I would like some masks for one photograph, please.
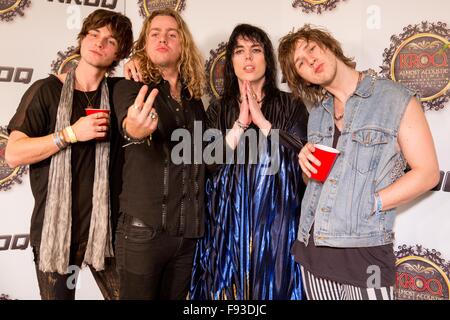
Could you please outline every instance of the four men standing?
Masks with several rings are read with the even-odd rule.
[[[132,44],[131,21],[121,14],[98,9],[86,18],[79,36],[81,60],[76,69],[70,73],[39,80],[27,91],[8,127],[11,133],[6,152],[6,160],[11,167],[30,163],[30,179],[35,202],[31,226],[31,240],[42,299],[73,299],[75,291],[67,286],[67,273],[71,265],[80,266],[84,263],[90,266],[105,298],[118,298],[118,280],[112,255],[112,235],[111,220],[109,171],[116,175],[123,173],[119,188],[112,186],[111,198],[117,198],[115,190],[121,189],[115,251],[120,275],[120,299],[185,299],[188,289],[196,240],[203,235],[204,177],[204,164],[194,162],[177,164],[171,160],[172,134],[176,129],[185,129],[193,135],[195,121],[204,121],[205,114],[201,98],[204,82],[203,67],[199,52],[183,19],[172,9],[155,10],[145,21],[140,36],[133,48],[133,59],[139,63],[141,84],[122,79],[114,86],[112,102],[109,91],[115,82],[104,75],[129,54]],[[357,72],[353,61],[345,56],[339,43],[328,32],[306,26],[282,38],[279,49],[279,61],[293,94],[315,103],[308,122],[308,143],[299,154],[299,164],[307,177],[321,164],[314,155],[315,143],[337,148],[341,153],[324,184],[310,179],[303,201],[297,242],[291,251],[302,266],[305,289],[309,299],[331,298],[336,299],[392,299],[395,261],[392,248],[395,207],[410,201],[438,184],[439,172],[432,137],[419,102],[409,90],[391,81],[379,79],[372,71]],[[382,272],[381,287],[373,288],[365,282],[367,266],[378,265]],[[110,110],[111,118],[108,112],[85,115],[86,107]],[[119,132],[122,137],[123,155],[119,150]],[[110,142],[101,141],[109,130]],[[406,161],[411,170],[403,174]],[[319,295],[314,287],[323,288]]]

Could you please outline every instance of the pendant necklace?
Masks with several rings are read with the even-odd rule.
[[[336,113],[334,113],[334,117],[335,121],[340,121],[344,117],[345,111],[341,114],[340,115],[336,115]],[[362,78],[362,74],[364,73],[360,72],[359,73],[358,79],[356,87],[358,87],[360,83]]]

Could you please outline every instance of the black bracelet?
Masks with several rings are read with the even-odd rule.
[[[247,129],[248,129],[249,126],[244,124],[237,119],[235,122],[238,126],[240,128],[245,131]]]
[[[145,142],[146,138],[135,138],[130,136],[127,132],[125,124],[123,126],[123,136],[125,140],[129,142],[129,144],[141,144]]]

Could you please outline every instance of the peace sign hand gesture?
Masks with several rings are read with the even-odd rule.
[[[153,89],[145,101],[145,96],[148,91],[148,86],[144,85],[140,90],[133,105],[128,108],[127,116],[123,123],[123,127],[126,131],[127,135],[135,139],[143,139],[151,135],[156,130],[158,122],[158,116],[155,109],[153,107],[155,99],[158,94],[158,89]]]

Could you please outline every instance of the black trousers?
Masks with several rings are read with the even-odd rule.
[[[186,299],[190,283],[196,239],[170,236],[165,231],[155,230],[145,225],[139,220],[129,215],[121,214],[116,231],[116,256],[120,279],[119,299],[178,300]]]
[[[87,241],[76,245],[71,245],[69,263],[69,274],[61,275],[56,272],[43,272],[39,270],[39,247],[33,246],[34,259],[40,293],[42,300],[75,300],[76,282],[78,279],[78,273],[76,269],[80,270],[86,248]],[[119,277],[116,268],[115,258],[106,258],[105,265],[105,269],[101,271],[96,271],[93,267],[89,266],[96,282],[105,300],[117,300],[119,291]]]

